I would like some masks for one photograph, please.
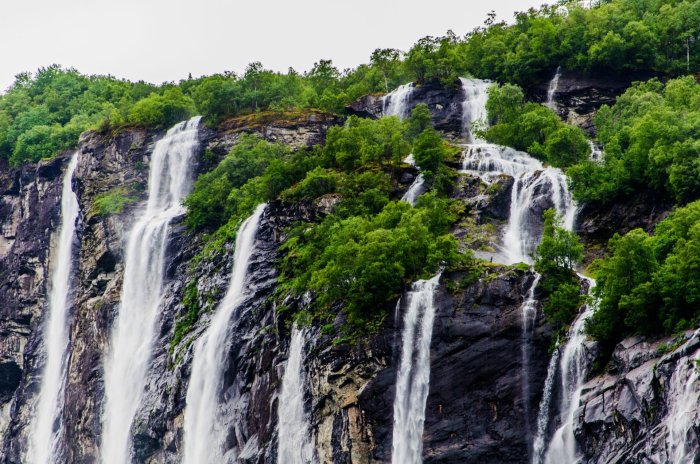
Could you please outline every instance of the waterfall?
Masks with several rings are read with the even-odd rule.
[[[555,74],[553,78],[550,82],[547,94],[546,106],[553,110],[557,109],[556,108],[555,103],[555,98],[558,87],[559,82],[561,75],[561,66],[558,66]]]
[[[194,348],[192,367],[186,399],[186,405],[184,424],[184,464],[200,464],[225,462],[223,448],[227,432],[218,428],[217,407],[221,391],[222,374],[227,358],[226,345],[230,336],[229,327],[235,312],[248,295],[247,286],[248,269],[251,257],[255,249],[255,244],[259,223],[266,206],[263,204],[258,206],[253,214],[241,224],[237,234],[234,256],[233,267],[227,292],[217,309],[206,332],[198,339]]]
[[[533,464],[541,464],[544,456],[546,435],[549,422],[549,414],[554,384],[560,355],[559,342],[557,341],[554,352],[550,360],[544,387],[543,395],[540,402],[537,420],[537,426],[536,433],[532,448],[532,460]]]
[[[563,218],[563,226],[569,230],[573,228],[576,210],[572,196],[568,189],[567,179],[561,170],[544,166],[541,162],[524,152],[476,140],[471,134],[470,124],[476,121],[485,121],[487,113],[485,107],[488,96],[487,91],[492,84],[488,81],[461,78],[465,99],[463,103],[464,130],[468,140],[474,141],[465,145],[462,171],[477,176],[489,184],[501,175],[505,174],[514,178],[508,223],[505,228],[501,243],[493,257],[499,262],[510,264],[521,262],[532,264],[531,256],[540,240],[537,226],[541,224],[543,218],[533,209],[539,205],[550,203]]]
[[[466,137],[468,143],[475,143],[477,140],[473,133],[473,124],[481,122],[485,125],[487,124],[487,118],[486,105],[488,98],[488,88],[492,85],[492,81],[484,80],[460,78],[461,85],[465,96],[462,106],[462,113],[463,131]]]
[[[526,429],[529,434],[530,410],[529,404],[530,396],[530,353],[532,336],[536,320],[537,313],[535,292],[541,278],[540,274],[536,274],[528,292],[526,299],[521,308],[521,332],[522,336],[521,347],[521,356],[522,372],[521,385],[525,416]]]
[[[383,97],[382,102],[384,116],[397,116],[402,119],[404,119],[410,116],[409,109],[409,104],[414,87],[412,83],[408,83],[400,86],[390,93]]]
[[[591,140],[588,141],[591,151],[591,152],[589,156],[589,160],[597,162],[603,161],[603,159],[604,155],[602,150]]]
[[[279,397],[278,416],[279,429],[278,438],[278,449],[277,464],[308,464],[314,462],[314,453],[308,420],[304,405],[305,380],[303,369],[305,332],[295,326],[293,329],[287,364],[284,373],[281,392]]]
[[[667,397],[672,399],[670,410],[666,420],[668,461],[678,464],[690,464],[694,462],[695,455],[692,450],[688,448],[688,432],[696,426],[698,414],[698,403],[700,399],[700,392],[698,388],[698,381],[700,377],[696,360],[697,353],[691,357],[691,353],[687,353],[688,358],[685,362],[682,357],[669,382],[669,389]],[[700,335],[699,329],[690,340],[686,342],[684,347],[678,350],[685,354],[686,347]]]
[[[200,117],[196,117],[172,127],[163,138],[156,143],[151,159],[148,186],[148,200],[129,233],[126,249],[124,275],[119,310],[111,336],[111,346],[105,359],[105,402],[101,448],[102,462],[106,464],[122,464],[130,461],[130,433],[132,422],[140,402],[151,354],[163,284],[165,257],[170,221],[185,212],[181,203],[191,187],[195,151],[198,144],[198,129]]]
[[[511,200],[509,220],[503,237],[503,255],[505,264],[512,264],[520,262],[531,264],[532,260],[531,256],[539,243],[540,239],[539,234],[533,234],[533,225],[541,223],[542,218],[532,214],[530,208],[538,203],[544,198],[550,200],[558,214],[563,217],[563,225],[567,230],[571,230],[574,224],[576,209],[564,175],[559,169],[551,168],[544,168],[534,171],[528,171],[515,178],[511,193]]]
[[[402,195],[401,201],[409,202],[414,207],[418,197],[419,196],[424,193],[425,185],[425,180],[423,174],[419,174],[409,188],[403,196]],[[403,161],[414,166],[415,166],[415,161],[413,155],[411,154]]]
[[[585,322],[595,310],[595,302],[589,302],[584,306],[584,310],[575,321],[569,332],[568,339],[563,349],[558,364],[554,366],[560,372],[560,390],[562,394],[559,418],[559,425],[551,439],[544,455],[544,463],[548,464],[575,463],[579,462],[574,432],[576,416],[587,371],[587,364],[585,343],[586,337],[584,330]],[[589,296],[595,286],[595,280],[583,276],[579,276],[589,282]],[[535,464],[541,464],[542,451],[535,455]],[[548,426],[546,422],[542,427],[542,442]],[[540,411],[540,417],[546,414],[546,411]],[[547,378],[554,374],[548,373]],[[538,423],[538,433],[540,428]]]
[[[57,454],[62,439],[60,426],[55,429],[54,424],[60,419],[62,406],[62,393],[65,386],[66,364],[69,342],[70,279],[73,273],[72,264],[72,254],[77,220],[79,215],[79,206],[77,197],[72,187],[73,176],[78,162],[77,151],[71,158],[62,181],[61,214],[62,219],[58,241],[55,251],[50,284],[48,314],[44,328],[44,352],[46,357],[37,404],[32,420],[27,461],[33,464],[48,464],[60,460]]]
[[[422,464],[423,431],[425,416],[425,408],[429,391],[430,371],[430,349],[435,311],[435,294],[439,284],[440,274],[429,280],[416,281],[408,295],[408,307],[404,319],[401,358],[397,377],[394,408],[392,454],[392,464]]]

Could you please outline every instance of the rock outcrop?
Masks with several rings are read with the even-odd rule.
[[[427,105],[431,112],[433,125],[438,130],[456,139],[461,138],[463,130],[462,113],[462,103],[465,97],[459,79],[448,85],[444,85],[439,81],[432,81],[421,84],[414,84],[407,105],[408,113],[419,104],[423,103]],[[383,115],[384,107],[384,95],[366,95],[346,107],[348,113],[363,117],[378,118]]]

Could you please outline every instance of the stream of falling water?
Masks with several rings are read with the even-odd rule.
[[[532,337],[537,315],[537,301],[535,293],[541,277],[539,274],[536,274],[521,309],[521,331],[522,335],[521,346],[521,361],[522,367],[521,390],[521,394],[524,406],[526,430],[529,432],[530,428],[530,409],[529,405],[530,393],[530,356]]]
[[[187,393],[184,423],[184,464],[203,464],[227,462],[224,457],[224,447],[227,431],[221,429],[217,411],[222,385],[222,376],[227,357],[225,348],[230,335],[229,328],[236,311],[248,295],[247,284],[250,260],[254,252],[259,224],[266,205],[262,204],[258,206],[253,214],[243,222],[237,233],[232,274],[226,295],[217,308],[206,332],[197,340],[194,350],[190,379]]]
[[[382,102],[384,116],[397,116],[402,119],[406,119],[410,115],[408,110],[411,97],[415,84],[409,83],[400,86],[390,93],[383,97]]]
[[[278,409],[278,449],[277,464],[309,464],[314,462],[314,453],[307,414],[305,410],[304,399],[306,388],[306,383],[304,371],[304,352],[305,332],[294,326],[292,334],[287,363],[283,377]]]
[[[172,127],[163,138],[156,143],[151,159],[148,186],[148,201],[129,233],[125,258],[124,278],[118,315],[113,328],[110,347],[105,360],[105,406],[102,420],[101,461],[106,464],[123,464],[131,461],[130,439],[132,422],[142,397],[145,379],[150,361],[158,311],[162,296],[165,254],[171,220],[185,212],[181,202],[191,189],[195,150],[198,145],[199,116]]]
[[[49,297],[48,316],[44,328],[44,350],[46,358],[35,412],[32,419],[27,462],[34,464],[48,464],[61,460],[57,456],[59,445],[62,441],[61,427],[54,428],[55,422],[60,419],[66,374],[66,361],[70,343],[69,335],[70,281],[72,274],[72,254],[79,211],[78,200],[72,186],[73,176],[78,163],[77,151],[71,158],[63,178],[61,202],[61,223],[58,241],[53,258],[52,272]]]
[[[558,88],[559,82],[561,75],[561,66],[558,66],[555,74],[553,78],[550,82],[547,94],[546,106],[553,110],[556,110],[555,103],[555,99]]]
[[[583,312],[578,316],[570,330],[567,342],[564,346],[557,363],[550,362],[550,370],[547,375],[547,379],[554,376],[552,369],[559,370],[561,401],[559,411],[559,425],[546,447],[544,445],[546,439],[545,435],[548,428],[549,407],[553,388],[548,388],[545,381],[545,389],[542,401],[542,408],[538,415],[538,430],[534,443],[533,464],[539,464],[543,462],[547,464],[575,463],[579,461],[574,432],[577,411],[580,405],[581,394],[588,368],[587,363],[585,342],[587,338],[584,332],[585,322],[594,313],[596,306],[596,301],[590,301],[585,304]],[[595,286],[595,280],[579,275],[589,283],[589,295],[591,295]]]
[[[531,256],[540,240],[542,218],[537,213],[536,206],[544,204],[551,205],[563,219],[563,226],[569,230],[573,229],[576,212],[576,206],[569,191],[566,177],[561,170],[545,166],[538,160],[526,153],[510,148],[482,142],[472,135],[471,125],[477,121],[484,121],[486,125],[486,103],[488,96],[489,81],[462,78],[461,82],[464,89],[465,99],[463,106],[464,131],[466,139],[470,141],[465,147],[462,171],[478,176],[488,184],[504,173],[514,178],[511,196],[509,219],[504,231],[501,243],[496,245],[497,251],[493,255],[494,260],[503,264],[532,263]]]
[[[392,453],[392,464],[422,464],[423,434],[425,415],[425,408],[429,391],[430,371],[430,349],[435,311],[435,294],[439,284],[440,274],[429,280],[422,280],[415,283],[407,295],[408,305],[404,320],[401,357],[396,384],[396,394],[394,404]]]

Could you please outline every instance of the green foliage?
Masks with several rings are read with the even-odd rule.
[[[700,198],[700,163],[697,158],[700,151],[700,87],[692,76],[669,81],[666,85],[656,80],[635,84],[622,95],[613,107],[603,106],[595,119],[599,139],[605,146],[605,159],[603,164],[584,162],[570,168],[567,172],[571,178],[573,191],[577,199],[584,201],[609,202],[638,188],[650,188],[662,195],[669,195],[681,204]]]
[[[403,202],[390,202],[377,216],[369,217],[354,216],[344,219],[331,215],[316,227],[303,226],[295,230],[282,248],[285,255],[282,280],[284,288],[300,293],[310,290],[316,294],[317,312],[322,315],[331,311],[336,303],[343,302],[349,322],[357,328],[365,328],[378,318],[382,319],[388,306],[394,302],[406,283],[435,273],[440,266],[458,259],[456,241],[447,231],[447,226],[457,218],[449,213],[450,209],[447,201],[427,196],[414,208]]]
[[[700,4],[695,1],[662,0],[641,2],[636,0],[606,0],[591,8],[584,7],[578,2],[556,2],[552,5],[517,13],[514,25],[487,20],[487,27],[477,29],[467,36],[466,40],[455,44],[461,58],[453,64],[457,67],[461,65],[471,74],[526,86],[552,74],[559,64],[566,69],[585,71],[596,70],[612,73],[620,73],[626,71],[653,70],[673,75],[700,69],[700,48],[692,43],[697,41],[700,21]],[[689,60],[685,55],[690,43]]]
[[[107,192],[96,195],[92,203],[90,210],[93,214],[100,216],[107,216],[120,213],[126,205],[136,202],[138,198],[134,196],[132,190],[123,186],[119,186]]]
[[[429,107],[424,103],[419,103],[412,111],[410,116],[407,121],[407,136],[411,142],[426,130],[433,127]]]
[[[106,120],[108,124],[124,122],[127,108],[147,93],[154,91],[153,87],[143,83],[131,83],[106,76],[85,76],[72,69],[64,69],[56,65],[38,69],[35,75],[24,73],[17,76],[15,82],[0,99],[0,157],[9,159],[13,165],[36,161],[43,158],[50,158],[61,152],[74,146],[83,130],[100,127]]]
[[[636,229],[623,236],[615,235],[609,242],[610,256],[595,263],[597,283],[596,291],[600,299],[598,308],[586,324],[586,330],[594,338],[600,341],[604,353],[609,355],[617,342],[630,333],[647,333],[660,329],[658,314],[653,309],[653,301],[649,301],[649,305],[638,300],[641,291],[651,291],[648,285],[658,267],[658,262],[654,253],[653,238],[640,229]],[[646,321],[639,319],[640,310],[646,312],[649,317]],[[636,291],[637,293],[633,299],[629,298]],[[643,307],[634,304],[642,303]]]
[[[415,139],[413,147],[413,154],[416,164],[428,178],[432,178],[444,161],[446,153],[446,149],[439,133],[435,129],[429,128],[425,130]]]
[[[538,289],[546,295],[543,309],[548,321],[558,328],[563,328],[569,325],[583,301],[580,291],[579,279],[574,271],[574,266],[583,259],[583,247],[575,233],[562,227],[561,220],[552,208],[544,212],[544,224],[542,240],[536,251],[534,269],[541,274],[541,279]]]
[[[192,192],[186,199],[184,203],[188,210],[186,222],[189,227],[195,230],[203,229],[214,231],[234,218],[239,219],[254,208],[256,204],[276,196],[281,188],[285,188],[296,180],[296,170],[290,165],[291,159],[290,151],[285,145],[269,143],[255,136],[242,134],[238,142],[214,170],[199,176]],[[261,179],[264,175],[269,182],[251,181],[255,179]]]
[[[488,128],[483,135],[491,142],[512,147],[529,153],[557,167],[564,167],[577,163],[586,157],[590,150],[586,137],[580,128],[563,123],[556,114],[544,106],[533,103],[525,103],[523,91],[516,85],[506,84],[502,86],[494,85],[489,88],[489,97],[486,106],[489,118],[496,123]]]
[[[347,171],[355,169],[368,164],[377,164],[384,165],[394,170],[398,169],[404,159],[410,152],[411,147],[406,138],[404,125],[398,117],[387,117],[377,120],[363,119],[352,115],[347,121],[345,125],[332,127],[328,130],[324,150],[324,162],[330,167],[336,167]]]
[[[154,93],[143,99],[138,101],[130,110],[128,114],[128,122],[135,125],[147,127],[169,127],[180,121],[185,120],[195,114],[196,110],[193,100],[189,97],[184,95],[179,88],[172,88],[166,90],[162,95]]]

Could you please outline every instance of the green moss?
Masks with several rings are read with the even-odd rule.
[[[99,216],[107,216],[120,213],[126,205],[136,202],[138,199],[133,193],[134,188],[129,188],[125,186],[120,186],[110,190],[107,192],[99,194],[93,199],[90,209],[90,213]]]

